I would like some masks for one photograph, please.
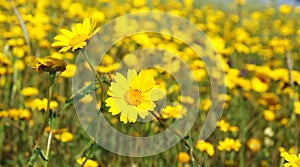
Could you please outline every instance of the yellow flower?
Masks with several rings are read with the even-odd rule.
[[[30,100],[25,102],[25,107],[27,107],[31,109],[32,110],[37,110],[39,111],[46,110],[48,99],[46,98],[41,99],[35,98],[37,99]],[[58,107],[58,103],[55,101],[50,101],[50,109],[53,110],[57,108]]]
[[[71,31],[67,29],[60,29],[61,34],[54,37],[55,42],[50,45],[53,47],[63,47],[58,51],[61,52],[65,52],[69,50],[70,48],[73,51],[77,49],[81,49],[87,45],[87,41],[94,35],[98,32],[100,28],[95,29],[96,23],[95,21],[91,21],[90,18],[85,18],[83,22],[84,23],[79,23],[72,25],[72,31]]]
[[[218,121],[217,125],[220,129],[221,131],[225,132],[229,131],[233,132],[237,132],[239,129],[239,128],[235,126],[232,126],[228,123],[224,121],[226,120],[220,119],[222,120]]]
[[[284,4],[279,7],[279,12],[284,15],[289,14],[292,10],[291,6],[288,5],[288,4]]]
[[[300,115],[300,101],[296,101],[294,104],[294,112],[299,115]]]
[[[272,121],[276,118],[275,117],[274,111],[269,110],[265,110],[263,113],[263,116],[266,121]]]
[[[259,75],[255,76],[251,79],[252,89],[257,92],[264,92],[268,90],[270,82],[266,76],[262,75]]]
[[[66,66],[66,70],[59,75],[66,78],[72,78],[75,74],[76,70],[76,66],[73,64],[69,64]]]
[[[67,64],[64,62],[58,59],[51,57],[45,57],[43,58],[38,58],[36,59],[33,67],[32,68],[40,73],[44,72],[44,71],[52,73],[53,72],[62,72],[66,70],[66,68]]]
[[[21,90],[21,95],[24,96],[33,96],[38,94],[39,92],[37,88],[33,87],[26,87]]]
[[[116,74],[107,94],[112,97],[107,98],[105,102],[107,107],[110,107],[109,111],[114,115],[121,113],[120,116],[120,121],[125,124],[129,121],[130,122],[136,122],[138,116],[144,119],[148,115],[148,111],[153,111],[156,106],[154,102],[162,98],[163,94],[159,87],[155,82],[154,78],[148,73],[144,70],[140,71],[138,75],[134,69],[129,69],[127,73],[127,78],[120,73]]]
[[[190,161],[190,157],[188,153],[184,152],[180,152],[177,156],[177,158],[178,162],[182,163],[186,163]]]
[[[8,116],[13,119],[16,120],[23,119],[27,119],[27,120],[31,118],[31,112],[29,110],[25,109],[18,109],[12,108],[14,109],[10,109],[7,111],[7,115],[5,116]]]
[[[223,151],[223,150],[228,151],[228,152],[233,150],[237,152],[237,150],[238,152],[241,146],[241,144],[239,140],[235,140],[230,138],[225,138],[225,140],[224,141],[220,141],[218,145],[218,150]]]
[[[201,101],[200,108],[202,111],[208,111],[210,109],[211,105],[211,103],[212,103],[210,99],[206,98],[207,99],[204,99]]]
[[[165,119],[172,118],[181,118],[185,115],[187,111],[186,108],[182,107],[183,106],[179,104],[175,106],[169,106],[169,105],[164,108],[161,114],[163,116],[161,117]]]
[[[195,148],[196,148],[201,152],[206,152],[209,156],[213,156],[215,152],[214,147],[214,145],[210,144],[212,143],[206,142],[203,140],[199,140],[196,144]]]
[[[299,167],[300,165],[300,152],[297,157],[295,154],[290,154],[287,152],[283,152],[279,155],[282,157],[287,161],[284,165],[284,167]]]
[[[15,68],[18,70],[23,70],[25,66],[23,61],[21,60],[16,60],[14,64]]]
[[[259,151],[261,147],[261,143],[260,140],[259,140],[255,138],[252,138],[247,141],[247,146],[250,150],[250,151],[254,153]]]
[[[81,157],[83,158],[79,158],[75,161],[80,165],[82,165],[85,160],[86,162],[85,162],[84,167],[98,167],[98,165],[97,161],[96,161],[89,159],[87,161],[86,160],[86,157]]]
[[[73,134],[69,132],[63,132],[60,134],[55,134],[54,137],[58,140],[64,143],[64,142],[68,142],[73,140]]]

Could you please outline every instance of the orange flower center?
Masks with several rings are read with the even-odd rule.
[[[143,100],[142,96],[142,92],[140,90],[136,89],[132,89],[130,88],[126,93],[124,96],[125,100],[127,103],[127,104],[135,106],[137,106],[142,103]]]
[[[83,46],[86,44],[82,44],[88,39],[88,35],[86,34],[79,34],[75,36],[70,40],[69,45],[73,47],[76,46],[78,47]],[[80,46],[78,46],[79,44]]]

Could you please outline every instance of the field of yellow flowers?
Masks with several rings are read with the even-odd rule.
[[[207,2],[200,0],[156,0],[152,1],[140,0],[87,0],[83,1],[77,0],[49,1],[43,0],[3,0],[0,5],[0,166],[83,166],[87,167],[108,166],[237,166],[266,167],[271,166],[300,167],[300,7],[287,4],[263,3],[240,0],[220,4]]]

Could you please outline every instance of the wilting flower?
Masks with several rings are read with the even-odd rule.
[[[295,154],[290,154],[287,152],[282,152],[280,156],[284,158],[287,162],[282,166],[287,167],[299,167],[300,165],[300,154],[299,152],[298,156],[294,155]]]
[[[70,48],[73,51],[77,49],[81,49],[85,46],[87,45],[87,41],[94,35],[98,32],[100,28],[95,29],[96,23],[95,21],[91,21],[90,18],[85,18],[83,22],[84,23],[79,23],[72,25],[72,31],[71,31],[67,29],[60,29],[61,34],[54,37],[55,42],[50,46],[55,47],[63,47],[58,51],[61,52],[65,52],[69,50]]]
[[[51,57],[46,57],[42,58],[38,58],[36,59],[33,67],[32,68],[40,73],[44,72],[44,71],[52,73],[55,72],[62,72],[66,70],[66,68],[67,64],[61,60]]]
[[[136,122],[138,114],[143,119],[148,115],[148,111],[153,111],[156,106],[154,102],[162,98],[163,94],[159,87],[155,82],[154,78],[148,73],[144,70],[140,71],[138,75],[134,69],[129,69],[127,73],[127,78],[120,73],[116,74],[107,94],[110,96],[106,101],[106,106],[110,107],[109,111],[114,115],[121,113],[120,118],[121,122],[125,123],[130,122]]]

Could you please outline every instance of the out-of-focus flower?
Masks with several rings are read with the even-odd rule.
[[[45,57],[43,58],[38,58],[36,59],[33,67],[32,68],[40,73],[44,72],[44,71],[52,73],[55,72],[62,72],[66,70],[66,68],[67,64],[64,62],[58,59],[51,57]]]
[[[201,140],[197,141],[195,148],[196,148],[201,152],[206,152],[209,156],[213,156],[215,152],[214,147],[214,145],[208,142],[205,142],[204,140]]]
[[[121,113],[120,115],[120,119],[125,125],[128,121],[131,122],[136,122],[138,114],[143,119],[148,115],[148,111],[153,111],[156,106],[154,102],[160,99],[164,96],[163,92],[160,90],[158,85],[156,85],[154,78],[145,71],[143,70],[138,73],[133,69],[129,69],[127,73],[127,78],[120,73],[117,73],[115,77],[113,78],[114,80],[109,88],[108,94],[110,97],[106,99],[106,106],[110,107],[109,111],[114,115]]]
[[[25,104],[26,107],[32,109],[32,110],[36,110],[40,111],[42,110],[46,110],[48,99],[46,98],[40,99],[36,98],[36,99],[26,101]],[[58,103],[55,101],[50,101],[50,109],[53,110],[58,107]]]
[[[300,154],[299,152],[298,156],[294,154],[290,154],[287,152],[283,152],[279,155],[284,158],[287,162],[284,163],[284,167],[299,167],[300,165]]]
[[[267,127],[264,131],[264,135],[268,137],[273,137],[274,135],[274,133],[271,127]]]
[[[241,144],[239,140],[235,140],[231,138],[225,138],[225,140],[224,141],[220,141],[217,148],[219,149],[217,150],[223,151],[224,151],[224,150],[228,152],[234,150],[232,151],[237,151],[235,152],[239,151],[239,150],[241,146]]]
[[[71,31],[67,29],[60,29],[61,34],[54,37],[55,42],[50,45],[53,47],[63,47],[58,51],[61,52],[65,52],[71,49],[74,51],[77,49],[81,49],[87,45],[87,41],[101,29],[99,28],[95,29],[96,25],[96,21],[91,21],[90,18],[85,18],[83,22],[84,23],[79,23],[72,25],[72,31]]]
[[[270,83],[269,78],[268,80],[267,76],[263,75],[257,75],[255,76],[251,79],[252,89],[257,92],[264,92],[268,90]]]
[[[2,116],[3,117],[8,117],[13,119],[14,120],[26,119],[27,120],[31,118],[31,112],[29,110],[25,109],[19,109],[13,108],[6,111],[7,112],[1,111],[0,113],[4,114]],[[3,112],[5,113],[2,113]],[[1,115],[0,117],[1,118]]]
[[[275,119],[275,115],[274,111],[269,110],[265,110],[263,113],[263,116],[266,121],[273,121]]]
[[[74,138],[72,133],[68,132],[63,132],[60,134],[55,134],[54,137],[58,140],[64,143],[64,142],[68,142],[73,140],[73,138]]]
[[[261,148],[261,144],[260,140],[259,140],[256,138],[252,138],[247,141],[247,146],[250,150],[250,151],[254,153],[259,151]]]
[[[269,108],[271,110],[277,109],[279,104],[279,97],[274,93],[263,93],[260,98],[259,97],[258,103]]]
[[[231,126],[227,121],[226,123],[224,119],[221,119],[219,122],[218,120],[217,127],[219,127],[221,131],[225,132],[232,131],[230,132],[235,132],[239,130],[239,128],[235,126]]]
[[[82,167],[98,167],[98,165],[99,165],[97,161],[91,159],[85,160],[88,158],[84,157],[81,157],[83,158],[79,158],[75,161],[80,165],[82,165],[84,166]],[[85,161],[85,164],[84,165],[83,164]]]
[[[14,66],[17,70],[21,70],[20,71],[24,69],[25,66],[23,61],[21,60],[16,60],[14,64]]]
[[[195,100],[191,97],[189,96],[179,96],[178,99],[180,101],[183,103],[188,104],[193,104]]]
[[[184,152],[180,152],[179,154],[178,152],[177,158],[178,162],[182,163],[186,163],[190,161],[190,155],[188,153]]]
[[[279,12],[284,15],[288,14],[292,11],[292,7],[290,5],[286,4],[282,4],[279,8]]]
[[[21,93],[22,96],[33,96],[38,94],[39,92],[37,88],[33,87],[26,87],[22,89],[20,93]]]
[[[210,109],[211,105],[211,103],[212,103],[210,99],[203,99],[200,104],[200,109],[203,111],[208,111]]]
[[[299,115],[300,115],[300,101],[296,101],[294,104],[294,112]]]
[[[173,118],[177,119],[175,118],[181,118],[186,114],[187,110],[187,109],[182,106],[183,105],[178,104],[175,106],[168,106],[170,105],[166,106],[163,110],[162,108],[162,112],[161,115],[163,119]]]
[[[60,76],[62,77],[69,78],[73,77],[76,71],[76,66],[73,64],[69,64],[66,66],[66,70],[61,73]]]

